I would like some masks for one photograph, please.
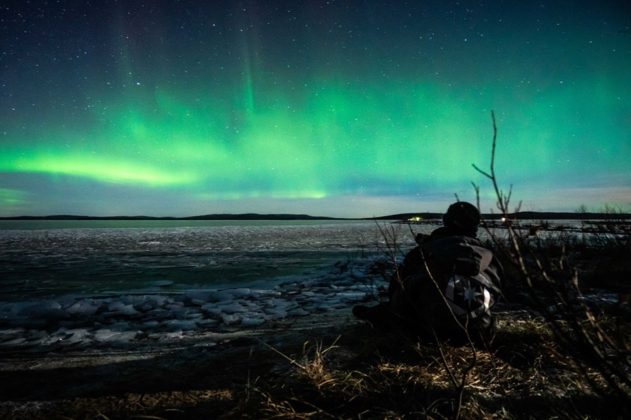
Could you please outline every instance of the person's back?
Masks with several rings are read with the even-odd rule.
[[[458,202],[451,205],[443,218],[445,226],[435,230],[431,235],[417,237],[418,246],[409,252],[391,280],[389,288],[390,301],[386,307],[354,309],[354,313],[360,318],[372,321],[377,317],[383,317],[385,308],[388,316],[393,316],[415,332],[424,335],[437,336],[458,341],[466,339],[465,329],[475,339],[482,337],[487,343],[494,335],[494,321],[491,311],[495,298],[500,292],[501,267],[491,251],[480,243],[476,238],[479,216],[477,208],[467,202]]]

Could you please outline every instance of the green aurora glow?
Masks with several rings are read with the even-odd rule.
[[[235,37],[241,59],[230,77],[200,70],[188,79],[167,77],[159,70],[148,68],[139,52],[121,42],[116,78],[86,67],[92,83],[70,87],[57,104],[53,94],[39,91],[43,99],[29,109],[27,92],[3,107],[0,165],[2,214],[61,212],[103,214],[138,212],[155,215],[242,211],[272,211],[292,200],[290,210],[338,216],[372,216],[386,211],[441,210],[456,194],[471,199],[470,181],[481,182],[470,163],[487,166],[492,132],[489,109],[496,109],[499,130],[498,173],[526,201],[528,209],[575,209],[581,202],[594,207],[608,202],[623,208],[631,203],[631,171],[630,38],[613,33],[608,39],[594,28],[569,27],[573,34],[557,40],[541,37],[528,48],[509,53],[520,37],[470,40],[472,51],[446,36],[448,44],[459,46],[422,69],[387,71],[389,60],[406,60],[399,51],[381,51],[326,67],[326,52],[319,51],[306,69],[274,70],[273,59],[257,52],[256,40]],[[122,195],[139,197],[133,206],[110,205]],[[66,194],[67,209],[59,205],[44,189]],[[592,195],[566,198],[563,191],[587,189]],[[188,205],[166,207],[159,201],[188,201]],[[12,78],[23,84],[27,82],[5,69],[3,81]],[[184,57],[193,60],[195,53],[184,51]],[[499,44],[500,56],[489,43]],[[408,208],[416,201],[426,207]],[[416,35],[417,49],[425,48]],[[88,196],[91,206],[79,199]],[[598,45],[589,42],[596,34]],[[376,207],[363,208],[368,201]],[[259,208],[242,208],[253,203]],[[184,63],[175,70],[183,73]]]

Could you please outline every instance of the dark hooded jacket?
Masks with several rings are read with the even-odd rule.
[[[477,283],[487,289],[491,297],[490,306],[501,292],[502,267],[492,251],[482,245],[475,235],[449,226],[436,229],[431,235],[416,241],[420,244],[407,254],[402,265],[390,283],[389,289],[391,309],[394,313],[414,324],[415,329],[425,329],[432,328],[451,336],[462,329],[458,324],[445,299],[445,292],[449,279],[456,275],[464,276],[473,283]],[[471,331],[482,331],[493,327],[494,322],[490,309],[479,315],[460,317],[459,321]]]

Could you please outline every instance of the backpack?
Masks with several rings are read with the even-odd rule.
[[[477,239],[465,236],[448,236],[423,242],[406,256],[399,275],[401,284],[397,287],[391,283],[391,300],[395,306],[393,310],[405,318],[414,320],[418,327],[423,328],[431,324],[437,332],[455,332],[463,330],[460,325],[467,326],[468,329],[481,331],[492,328],[494,324],[491,309],[500,292],[500,280],[501,268],[490,250],[482,246]]]

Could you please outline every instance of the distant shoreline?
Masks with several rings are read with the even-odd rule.
[[[0,220],[81,220],[91,221],[98,220],[184,220],[277,220],[281,221],[302,220],[406,220],[414,219],[421,220],[442,220],[442,213],[418,212],[420,213],[403,213],[376,217],[360,218],[342,218],[336,217],[314,216],[303,214],[262,214],[254,213],[232,214],[214,214],[183,217],[126,216],[95,216],[73,215],[22,216],[10,216],[0,217]],[[631,219],[631,213],[595,213],[587,212],[583,213],[573,212],[521,212],[509,214],[509,218],[519,220],[626,220]],[[501,218],[501,214],[482,214],[483,219],[497,220]]]
[[[305,215],[301,214],[265,214],[248,213],[244,214],[216,214],[181,217],[165,217],[143,216],[95,216],[73,215],[24,216],[0,217],[0,220],[84,220],[88,221],[99,220],[130,220],[134,221],[139,220],[231,220],[355,220],[350,219],[327,217]]]

